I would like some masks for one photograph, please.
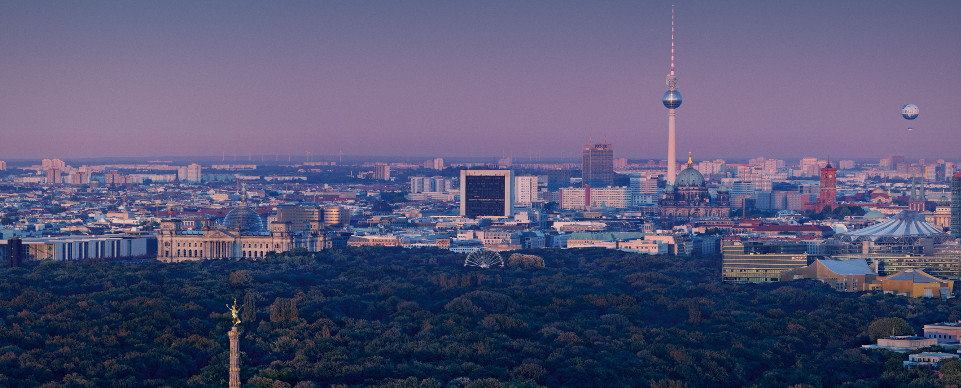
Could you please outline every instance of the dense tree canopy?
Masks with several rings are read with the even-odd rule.
[[[868,334],[872,341],[880,338],[892,336],[912,335],[916,334],[908,322],[901,318],[895,317],[887,317],[885,318],[880,318],[871,323],[868,328]]]
[[[349,248],[268,257],[259,261],[209,261],[172,264],[159,263],[45,262],[0,271],[0,386],[45,384],[83,386],[227,385],[229,316],[225,307],[236,299],[241,307],[242,382],[255,386],[502,386],[741,386],[936,385],[959,380],[956,366],[943,378],[930,371],[905,371],[900,365],[905,355],[858,349],[869,340],[868,326],[882,318],[896,317],[917,328],[927,322],[961,319],[960,304],[876,294],[840,294],[813,280],[765,285],[719,284],[717,259],[646,256],[601,249],[520,251],[506,268],[464,268],[464,256],[437,249]]]

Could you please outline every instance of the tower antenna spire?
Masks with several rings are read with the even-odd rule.
[[[675,49],[674,44],[675,20],[674,15],[674,5],[672,5],[671,24],[671,66],[670,71],[671,71],[670,75],[673,76],[675,75],[674,60]]]

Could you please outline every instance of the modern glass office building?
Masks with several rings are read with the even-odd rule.
[[[514,200],[514,176],[512,170],[462,170],[460,178],[460,215],[468,217],[510,217],[512,213]]]

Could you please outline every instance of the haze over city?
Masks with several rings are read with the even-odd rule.
[[[440,1],[292,2],[62,2],[33,1],[0,3],[0,84],[0,127],[7,140],[0,143],[4,158],[258,154],[453,156],[576,157],[589,138],[611,142],[618,157],[664,159],[667,138],[665,110],[660,101],[669,64],[670,2],[605,1],[451,2]],[[961,74],[955,70],[961,58],[956,40],[961,34],[961,3],[949,1],[870,1],[781,3],[760,1],[718,2],[677,2],[677,76],[686,103],[678,111],[678,154],[693,152],[696,158],[801,157],[878,158],[897,153],[910,157],[953,158],[958,145],[957,124],[961,119]],[[921,116],[910,124],[900,118],[899,108],[908,102],[920,106]]]
[[[0,387],[105,386],[349,387],[961,387],[961,245],[961,108],[960,1],[709,1],[567,0],[59,1],[0,2],[0,303]]]

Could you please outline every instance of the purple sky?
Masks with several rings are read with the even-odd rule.
[[[0,2],[0,159],[50,157],[270,154],[357,154],[419,157],[512,155],[520,162],[537,152],[544,157],[575,157],[589,138],[613,143],[616,157],[666,158],[667,113],[660,100],[669,66],[670,1],[397,1],[57,1]],[[958,159],[961,142],[961,1],[883,1],[676,1],[678,87],[685,99],[678,111],[678,156],[694,151],[695,158],[782,157],[877,158],[900,152],[910,157]],[[900,119],[899,108],[908,102],[920,106],[921,115],[914,123]]]

